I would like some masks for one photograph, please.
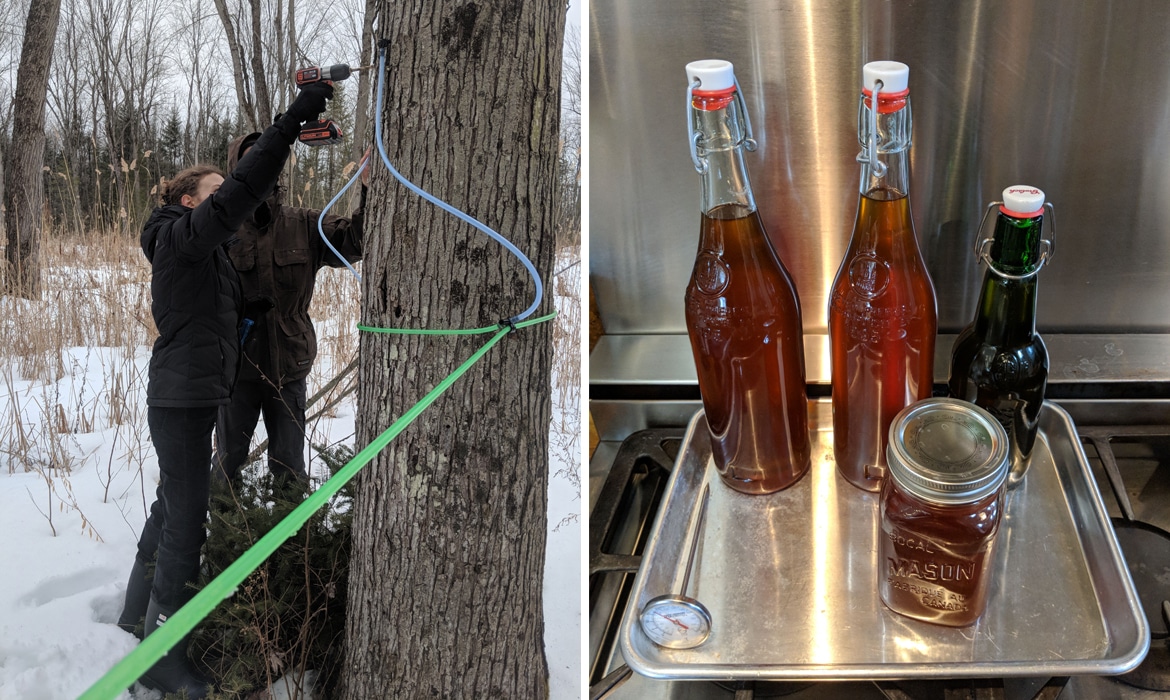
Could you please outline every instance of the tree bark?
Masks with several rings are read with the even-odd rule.
[[[44,195],[44,183],[45,109],[50,63],[60,15],[60,0],[30,0],[13,104],[12,141],[5,158],[4,169],[5,184],[4,195],[6,235],[7,239],[5,289],[7,294],[33,299],[40,298],[40,274],[39,253]]]
[[[295,15],[293,14],[295,6],[295,0],[288,0],[288,9],[290,14],[288,22],[289,32],[285,31],[284,16],[285,0],[278,0],[275,4],[275,19],[273,26],[275,36],[274,45],[270,52],[271,59],[275,68],[276,80],[270,93],[271,104],[286,104],[281,97],[284,93],[282,82],[287,83],[288,79],[279,81],[279,76],[293,75],[286,66],[286,57],[294,54],[291,45],[292,30],[295,25]],[[286,53],[285,46],[286,36],[290,37],[290,45]]]
[[[250,97],[249,81],[247,67],[239,41],[238,34],[225,0],[213,0],[227,38],[230,56],[232,61],[234,83],[239,108],[247,122],[248,129],[252,131],[258,131],[260,122],[257,113],[257,109]]]
[[[262,20],[261,15],[260,0],[250,0],[251,13],[252,49],[251,60],[255,85],[256,107],[258,123],[267,124],[274,115],[265,69],[263,51]]]
[[[496,346],[364,470],[357,488],[342,698],[544,698],[549,694],[543,643],[542,580],[545,555],[552,325],[544,323],[515,331]],[[390,43],[383,115],[386,149],[394,165],[415,183],[494,228],[528,254],[545,280],[551,280],[557,207],[557,167],[563,3],[531,0],[480,3],[463,0],[380,0],[380,26]],[[494,241],[422,201],[394,182],[384,167],[375,167],[367,209],[363,286],[364,324],[414,328],[479,328],[520,313],[531,303],[536,289],[521,264]],[[362,335],[357,440],[365,445],[485,342],[487,337]],[[579,591],[562,591],[565,605],[578,605]],[[537,314],[551,310],[554,301],[547,296]]]
[[[298,59],[301,54],[296,26],[296,0],[288,0],[288,43],[287,64],[283,72],[284,78],[277,99],[282,108],[286,108],[295,98],[294,78],[298,65]]]
[[[371,97],[374,82],[372,71],[364,71],[358,75],[358,88],[355,103],[355,116],[351,156],[354,162],[359,162],[366,148],[373,138],[373,131],[370,117],[373,111]],[[377,61],[374,51],[374,38],[373,29],[378,7],[379,0],[366,0],[363,16],[361,34],[360,65],[369,65]]]

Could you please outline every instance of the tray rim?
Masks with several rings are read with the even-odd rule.
[[[1103,659],[991,661],[953,661],[861,664],[825,664],[821,663],[765,664],[706,663],[690,664],[664,663],[645,657],[633,646],[632,631],[638,619],[636,604],[644,595],[646,571],[642,566],[637,572],[619,628],[619,646],[627,665],[633,670],[649,678],[667,680],[870,680],[1061,676],[1072,675],[1118,675],[1133,670],[1143,661],[1150,647],[1150,630],[1100,493],[1089,474],[1090,508],[1103,533],[1110,566],[1124,588],[1125,607],[1137,629],[1137,636],[1127,648]],[[660,539],[663,515],[675,489],[681,470],[672,468],[661,507],[656,515],[649,542],[643,554],[643,562],[651,561]],[[707,429],[704,408],[699,408],[689,421],[674,467],[678,465],[699,428]],[[1041,411],[1054,413],[1056,419],[1066,424],[1074,437],[1079,437],[1074,423],[1067,411],[1052,401],[1045,401]],[[1081,441],[1075,438],[1073,446],[1078,462],[1077,472],[1088,473],[1088,463]],[[1105,632],[1112,637],[1114,627],[1105,621]],[[810,411],[823,401],[809,400]],[[1100,605],[1100,594],[1094,580],[1093,590]],[[1083,530],[1077,527],[1077,536],[1083,540]]]

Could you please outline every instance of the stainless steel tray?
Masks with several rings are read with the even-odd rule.
[[[1124,673],[1138,665],[1149,648],[1149,629],[1070,416],[1051,402],[1041,412],[1041,437],[1023,485],[1009,493],[999,536],[987,610],[975,625],[957,630],[908,619],[887,610],[878,597],[878,496],[853,487],[837,474],[833,460],[831,408],[828,401],[810,402],[813,437],[813,468],[796,485],[776,494],[749,497],[723,486],[713,465],[705,418],[701,410],[692,420],[673,471],[620,627],[620,645],[628,666],[645,676],[667,679],[865,679],[1045,676]],[[712,635],[701,647],[675,651],[656,646],[643,634],[636,616],[649,599],[680,590],[686,551],[692,541],[704,485],[710,481],[710,501],[687,592],[711,609]]]

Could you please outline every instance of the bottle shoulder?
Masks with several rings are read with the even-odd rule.
[[[910,308],[933,315],[937,314],[937,301],[933,282],[924,264],[910,265],[901,265],[878,256],[861,254],[843,259],[830,289],[830,306],[862,306],[876,308]]]
[[[950,396],[982,404],[980,398],[984,392],[997,392],[1007,390],[1026,393],[1022,397],[1038,392],[1042,394],[1047,381],[1049,365],[1047,351],[1042,339],[1038,334],[1021,343],[997,344],[973,332],[960,334],[953,346],[948,384]]]
[[[953,355],[983,355],[990,358],[1003,353],[1012,353],[1047,357],[1047,348],[1042,336],[1033,330],[1025,331],[1013,337],[1000,334],[995,335],[980,329],[978,324],[972,323],[965,327],[957,336],[953,348]]]

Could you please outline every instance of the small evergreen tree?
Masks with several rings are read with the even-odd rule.
[[[292,698],[329,698],[342,661],[350,547],[351,495],[346,487],[328,506],[319,511],[239,586],[235,594],[219,605],[192,634],[191,656],[218,681],[220,689],[215,698],[244,698],[285,678]],[[258,462],[241,469],[241,482],[232,488],[213,485],[211,516],[201,586],[213,579],[302,502],[308,491],[301,483],[275,480]],[[334,474],[353,456],[351,448],[315,448]]]
[[[183,127],[176,109],[172,108],[162,130],[158,144],[159,154],[158,161],[160,170],[159,175],[164,178],[171,178],[182,168],[183,156]]]

